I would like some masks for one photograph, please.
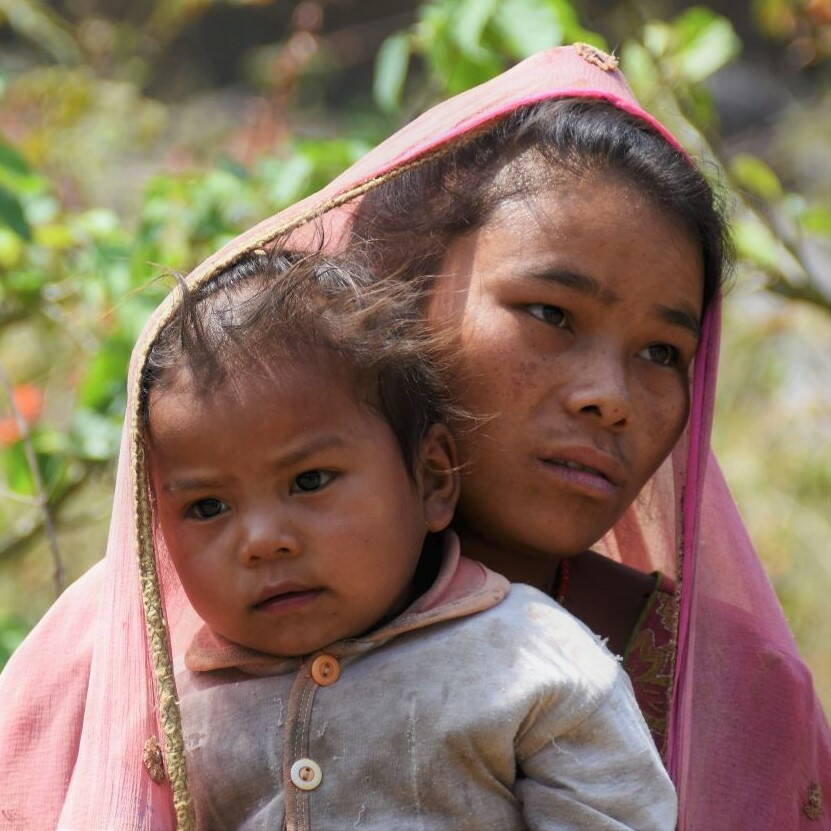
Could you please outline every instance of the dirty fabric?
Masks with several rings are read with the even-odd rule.
[[[620,664],[587,629],[549,598],[529,586],[513,585],[504,600],[505,580],[454,554],[448,557],[437,582],[468,585],[468,596],[455,589],[451,598],[411,610],[365,638],[332,645],[322,652],[341,666],[336,682],[317,685],[310,669],[321,652],[303,659],[272,659],[235,647],[203,630],[176,672],[194,800],[199,829],[274,829],[332,831],[353,827],[370,831],[508,831],[524,829],[674,829],[676,816],[675,794]],[[321,783],[309,791],[294,786],[291,765],[308,758],[321,767]],[[471,575],[455,581],[452,574],[463,569]],[[481,609],[484,588],[490,598],[489,608]],[[185,664],[217,668],[192,672]]]

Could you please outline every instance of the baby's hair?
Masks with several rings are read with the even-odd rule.
[[[731,254],[727,229],[719,196],[698,168],[644,120],[600,99],[563,98],[521,107],[444,154],[382,184],[364,196],[353,221],[353,235],[379,270],[401,272],[404,277],[436,274],[447,247],[454,238],[482,227],[501,202],[569,185],[568,177],[613,176],[640,191],[691,233],[702,251],[704,266],[704,307],[716,294],[730,268]]]
[[[258,250],[194,290],[179,282],[180,299],[175,311],[157,336],[148,353],[141,377],[140,417],[145,433],[151,434],[151,390],[169,388],[184,380],[197,394],[208,395],[223,385],[239,384],[247,374],[279,370],[281,362],[299,362],[352,378],[356,396],[388,422],[398,441],[409,472],[413,472],[420,441],[433,423],[460,422],[464,413],[452,402],[444,378],[443,363],[447,354],[447,338],[420,325],[417,286],[391,279],[378,279],[342,258],[313,254]]]

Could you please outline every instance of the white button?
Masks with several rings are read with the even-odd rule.
[[[293,784],[298,788],[302,790],[312,790],[318,787],[322,779],[322,772],[318,764],[312,760],[307,758],[303,758],[296,761],[292,766],[290,772],[290,777]]]

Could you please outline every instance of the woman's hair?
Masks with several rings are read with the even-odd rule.
[[[150,348],[141,376],[140,413],[144,430],[149,433],[151,392],[184,382],[199,395],[209,395],[219,387],[244,382],[246,372],[261,376],[287,362],[298,362],[339,375],[345,373],[355,385],[355,395],[387,421],[396,436],[410,474],[414,469],[420,441],[432,424],[461,418],[461,410],[453,405],[443,379],[442,362],[447,347],[440,336],[419,325],[417,311],[418,285],[389,280],[377,281],[354,265],[319,254],[267,253],[261,249],[192,291],[180,280],[180,301]]]
[[[456,236],[482,227],[499,204],[507,199],[535,194],[540,187],[568,186],[567,177],[610,174],[645,194],[700,242],[704,265],[704,308],[722,285],[730,260],[726,223],[714,191],[697,167],[645,121],[600,99],[563,98],[522,107],[449,151],[383,183],[364,196],[353,221],[353,238],[380,273],[400,273],[406,277],[436,274],[449,242]]]

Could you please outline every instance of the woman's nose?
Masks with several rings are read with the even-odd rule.
[[[250,512],[245,518],[245,533],[240,549],[240,559],[244,565],[252,565],[276,558],[297,556],[300,552],[299,538],[290,518],[277,508],[272,507]]]
[[[604,427],[621,429],[627,426],[631,415],[631,402],[625,370],[621,362],[608,355],[602,355],[585,362],[573,379],[566,392],[566,406],[571,415],[588,417]]]

